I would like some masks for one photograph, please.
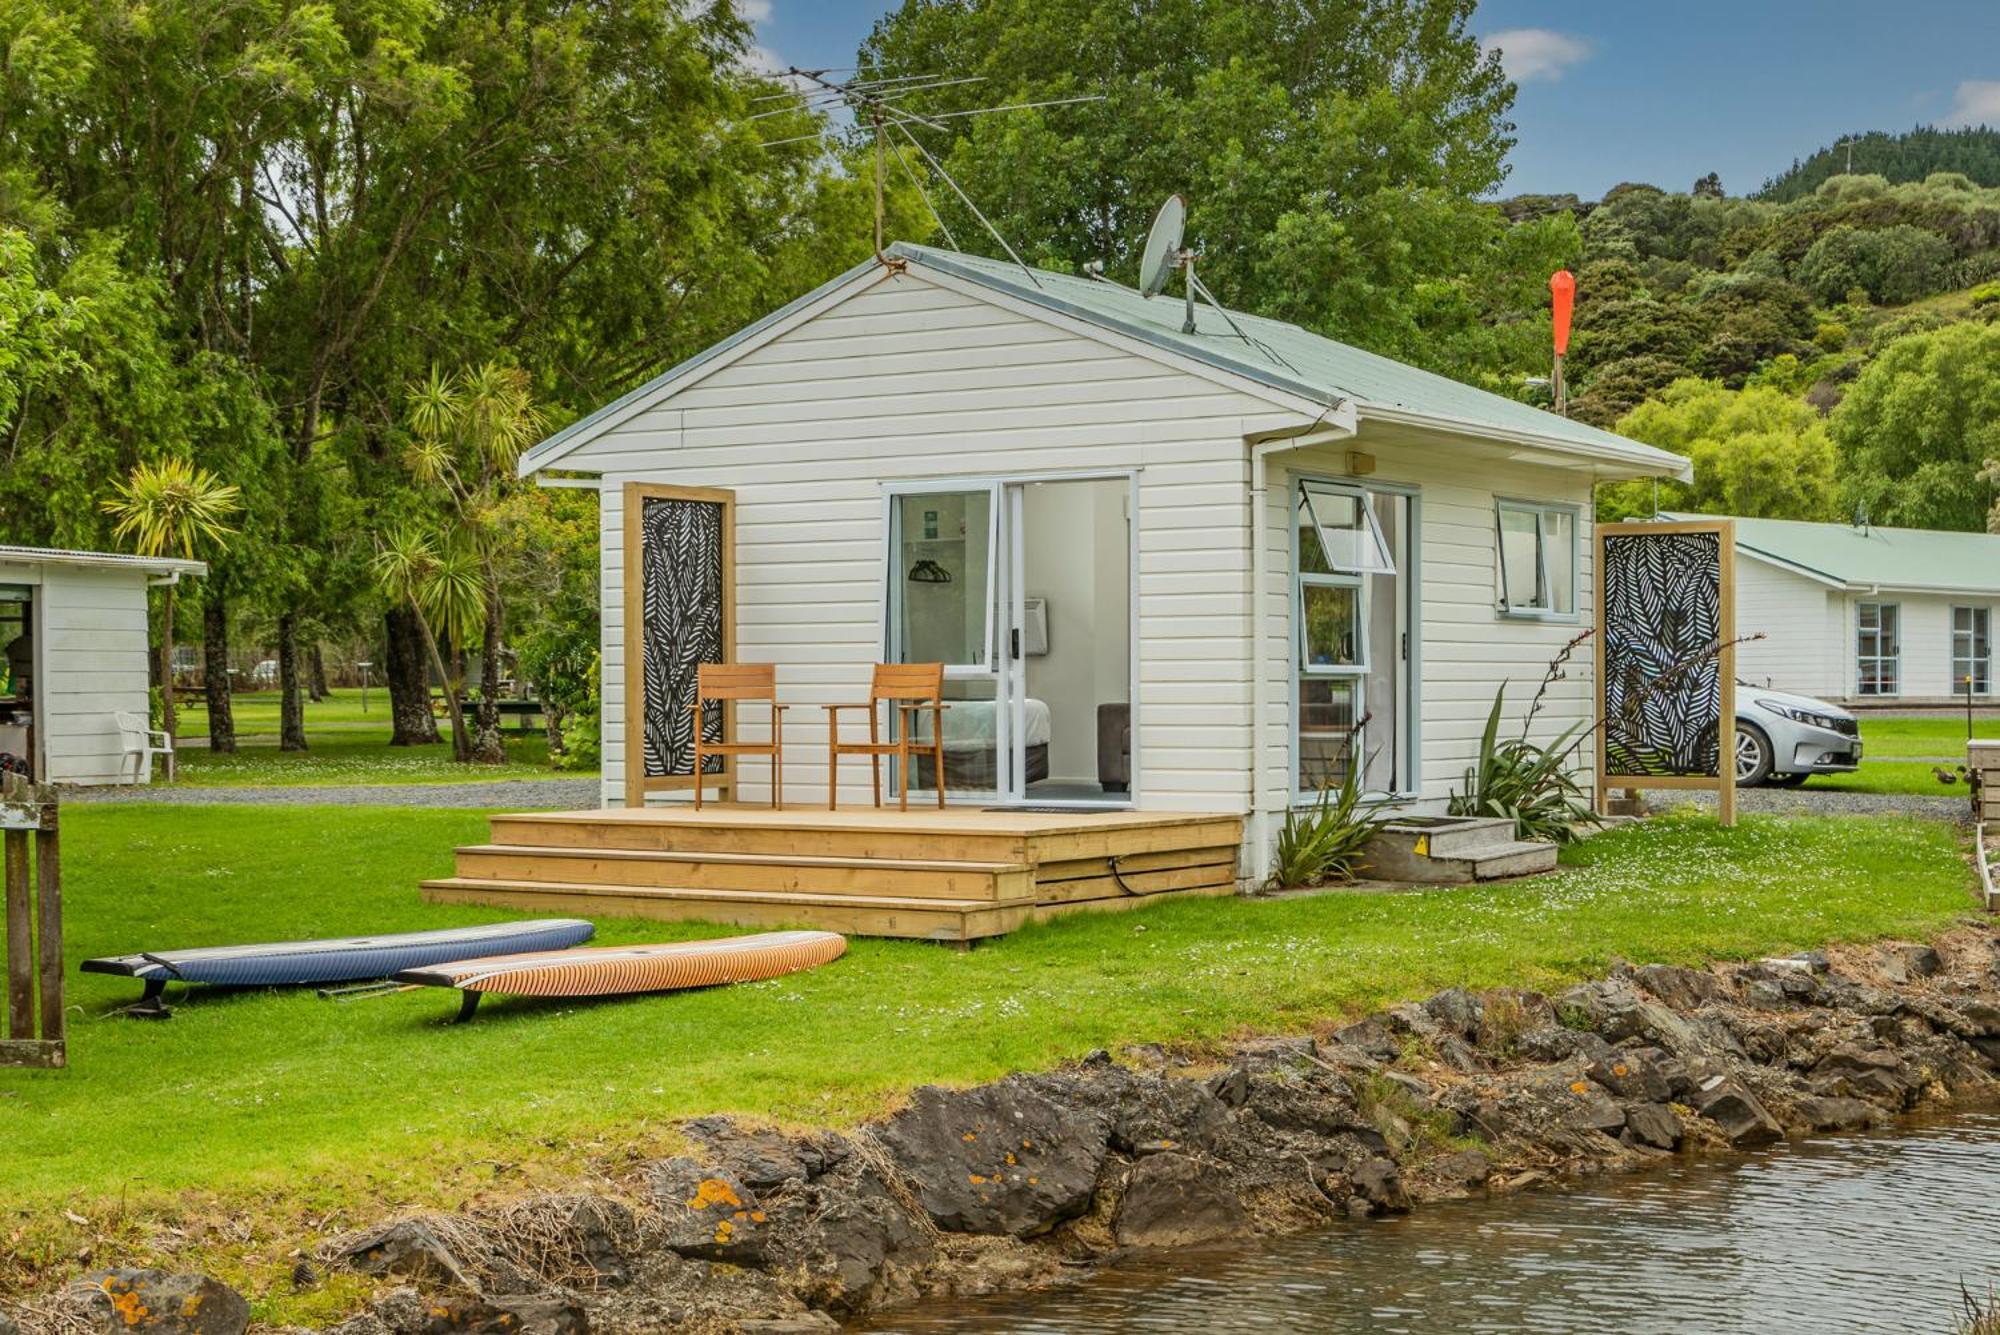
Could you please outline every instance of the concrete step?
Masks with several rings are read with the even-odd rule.
[[[1471,831],[1448,830],[1452,837],[1441,851],[1435,836],[1439,827],[1388,827],[1367,843],[1360,856],[1364,875],[1374,880],[1416,884],[1464,884],[1546,872],[1557,866],[1556,845],[1512,839],[1512,822],[1503,820],[1479,823],[1482,828]],[[1491,825],[1500,826],[1505,837],[1493,839]]]
[[[1376,836],[1406,845],[1414,856],[1445,857],[1465,857],[1477,855],[1481,850],[1515,841],[1514,822],[1507,818],[1445,817],[1390,821]]]

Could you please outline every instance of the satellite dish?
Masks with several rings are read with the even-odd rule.
[[[1187,203],[1182,195],[1173,194],[1161,205],[1151,226],[1144,248],[1140,273],[1140,289],[1147,298],[1156,295],[1165,287],[1168,276],[1179,263],[1183,245],[1183,235]]]

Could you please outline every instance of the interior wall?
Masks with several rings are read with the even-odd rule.
[[[1032,484],[1023,491],[1024,596],[1046,600],[1049,653],[1025,658],[1027,694],[1047,704],[1051,715],[1049,779],[1095,782],[1098,773],[1096,749],[1097,704],[1126,701],[1130,691],[1129,642],[1130,610],[1129,535],[1126,516],[1127,483],[1121,479]]]

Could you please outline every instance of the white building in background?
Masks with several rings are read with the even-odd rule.
[[[1741,518],[1736,525],[1736,625],[1739,635],[1762,633],[1764,639],[1738,646],[1737,675],[1749,683],[1859,706],[1960,703],[1969,690],[1982,703],[1994,695],[1993,634],[2000,609],[2000,535]]]
[[[146,719],[150,704],[148,590],[153,584],[207,573],[200,561],[0,545],[0,767],[26,771],[39,782],[92,785],[149,780],[129,756],[117,721],[120,713]]]

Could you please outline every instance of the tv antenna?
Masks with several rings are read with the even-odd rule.
[[[946,131],[950,120],[1014,111],[1102,101],[1103,95],[1085,95],[941,112],[921,112],[905,99],[943,88],[983,82],[985,76],[907,75],[839,80],[828,77],[833,70],[790,67],[780,76],[791,87],[753,100],[759,102],[791,98],[798,103],[753,114],[753,120],[804,109],[818,114],[842,107],[872,134],[874,159],[874,249],[877,262],[890,269],[903,267],[885,254],[885,176],[891,136],[899,133],[975,218],[1036,288],[1043,286],[1034,272],[913,130]],[[953,250],[962,250],[938,209],[898,146],[892,154]],[[825,125],[810,134],[764,142],[766,148],[821,138]]]
[[[1248,333],[1196,275],[1195,264],[1201,253],[1183,245],[1187,207],[1185,197],[1174,193],[1162,203],[1149,230],[1141,256],[1139,292],[1149,299],[1162,293],[1170,274],[1178,268],[1183,277],[1185,312],[1182,334],[1197,334],[1196,296],[1207,302],[1238,337],[1270,359],[1298,374],[1297,368],[1269,345]]]

